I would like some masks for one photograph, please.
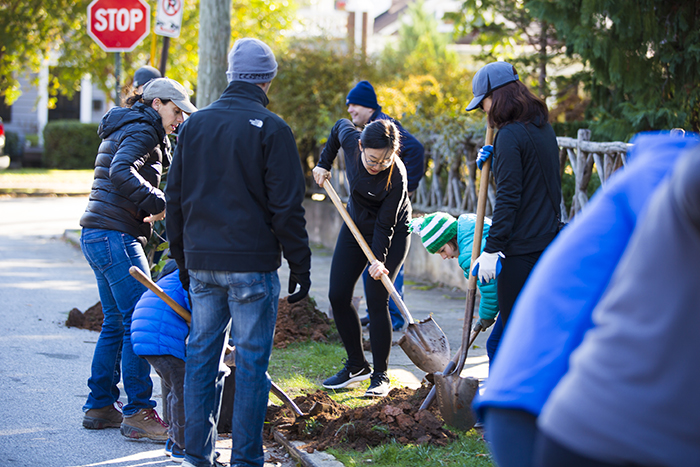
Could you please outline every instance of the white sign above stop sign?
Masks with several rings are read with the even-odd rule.
[[[87,13],[88,19],[88,33],[106,52],[127,52],[132,50],[148,35],[150,28],[150,6],[143,0],[93,0],[88,7]]]

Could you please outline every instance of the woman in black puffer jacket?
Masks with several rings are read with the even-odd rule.
[[[90,393],[84,407],[83,427],[94,429],[120,427],[123,435],[133,438],[147,438],[163,441],[167,440],[167,429],[154,410],[156,403],[151,399],[152,389],[149,364],[134,354],[130,338],[131,318],[135,305],[145,288],[129,275],[129,267],[136,266],[147,274],[149,270],[144,247],[152,232],[152,223],[165,217],[165,197],[159,186],[164,156],[168,150],[166,135],[172,133],[184,119],[184,113],[197,111],[189,100],[186,90],[178,82],[165,78],[149,81],[141,95],[133,95],[127,102],[128,108],[114,107],[103,118],[97,134],[102,138],[95,164],[95,175],[87,208],[80,221],[82,227],[81,248],[96,277],[104,316],[104,320],[94,353],[88,385]],[[120,375],[128,399],[122,414],[113,404],[119,400]]]

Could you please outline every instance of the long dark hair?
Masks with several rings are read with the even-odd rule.
[[[495,90],[491,93],[492,103],[488,116],[488,121],[489,125],[499,129],[509,123],[515,122],[528,123],[540,118],[544,124],[548,119],[548,110],[546,104],[542,99],[535,95],[523,84],[519,81],[514,81]]]
[[[383,119],[372,122],[365,127],[362,132],[360,137],[363,148],[367,148],[385,150],[385,155],[398,153],[400,149],[400,134],[398,128],[392,121]],[[393,162],[389,168],[387,183],[385,189],[389,189],[391,182],[391,178],[395,164]]]

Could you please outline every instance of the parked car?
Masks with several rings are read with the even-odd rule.
[[[6,141],[5,135],[4,126],[1,116],[0,119],[0,156],[4,156],[5,139]]]
[[[4,149],[6,140],[4,128],[4,125],[0,117],[0,171],[8,168],[10,164],[10,157],[4,155]]]

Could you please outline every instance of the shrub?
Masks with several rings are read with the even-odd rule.
[[[96,155],[101,140],[97,134],[98,124],[82,123],[76,120],[57,120],[47,124],[44,130],[44,163],[47,167],[63,169],[88,169],[93,168]]]
[[[5,135],[6,137],[6,141],[4,151],[5,155],[9,156],[13,161],[17,161],[21,159],[22,153],[23,153],[19,134],[15,132],[11,131],[6,131]]]

